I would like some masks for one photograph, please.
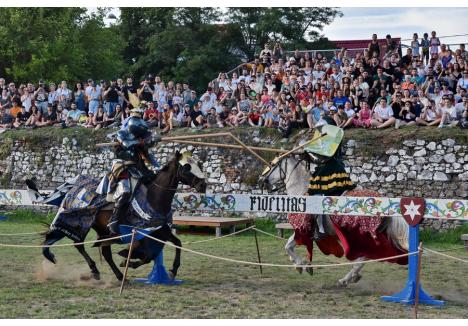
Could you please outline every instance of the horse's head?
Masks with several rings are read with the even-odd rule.
[[[285,190],[289,194],[302,194],[306,191],[309,178],[310,178],[310,167],[315,165],[310,163],[304,154],[300,154],[298,155],[291,155],[280,159],[276,158],[271,162],[271,167],[266,168],[261,175],[258,182],[261,189],[265,189],[269,192],[273,192]]]
[[[178,166],[178,172],[179,180],[184,184],[194,188],[200,193],[205,193],[206,191],[207,185],[205,180],[205,176],[202,171],[202,167],[201,162],[197,161],[192,157],[192,153],[188,151],[181,154],[178,150],[175,156]]]
[[[285,188],[285,181],[287,173],[287,158],[278,159],[277,157],[271,161],[271,167],[266,167],[262,173],[259,178],[258,183],[261,189],[265,189],[269,192],[274,192]]]

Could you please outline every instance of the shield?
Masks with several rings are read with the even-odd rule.
[[[304,147],[305,151],[308,152],[318,154],[329,157],[333,156],[338,148],[342,140],[344,134],[343,129],[332,125],[324,125],[322,128],[322,133],[326,133],[326,135],[320,138]],[[322,134],[317,130],[314,135],[314,138],[317,138]]]
[[[401,198],[400,204],[400,208],[403,216],[408,225],[413,226],[413,227],[420,223],[424,215],[425,209],[425,200],[422,198]]]

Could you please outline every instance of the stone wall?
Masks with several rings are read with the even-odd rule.
[[[458,143],[452,139],[447,139],[437,142],[418,139],[404,141],[400,144],[394,144],[391,148],[380,150],[377,155],[351,138],[344,143],[345,163],[352,179],[364,187],[379,191],[384,196],[394,197],[409,196],[419,196],[429,198],[468,198],[468,147],[466,143]],[[87,151],[79,147],[74,139],[63,138],[61,145],[52,145],[41,151],[32,151],[16,141],[12,146],[11,154],[0,162],[0,170],[3,188],[24,188],[24,180],[34,176],[42,189],[51,189],[77,174],[83,174],[95,177],[101,177],[109,170],[114,155],[110,150],[104,149],[97,152]],[[263,168],[262,164],[250,154],[240,150],[186,146],[175,143],[165,143],[159,145],[154,153],[163,165],[175,150],[185,148],[192,151],[203,163],[203,169],[207,176],[208,192],[260,193],[255,182]],[[268,137],[260,139],[257,135],[246,135],[253,138],[258,146],[270,146],[274,145]]]

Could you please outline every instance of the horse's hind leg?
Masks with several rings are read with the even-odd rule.
[[[97,268],[95,263],[85,250],[83,243],[78,245],[75,245],[75,246],[81,255],[83,256],[91,270],[92,274],[94,279],[99,280],[100,278],[100,273]]]
[[[107,262],[111,268],[113,272],[119,281],[120,281],[123,279],[123,275],[119,268],[118,268],[113,260],[111,249],[112,248],[108,245],[109,246],[103,246],[101,247],[102,251],[102,254]]]
[[[53,230],[55,231],[50,231],[46,234],[45,239],[43,243],[43,245],[48,246],[52,245],[56,242],[60,240],[65,237],[65,234],[57,230]],[[45,258],[51,262],[55,264],[56,260],[54,254],[50,251],[50,247],[43,247],[42,252]]]
[[[345,287],[350,283],[357,283],[361,278],[360,272],[364,265],[364,264],[360,262],[367,260],[366,259],[362,257],[355,260],[356,264],[354,264],[351,270],[341,279],[337,282],[342,286]]]

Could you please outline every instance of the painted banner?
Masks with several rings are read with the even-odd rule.
[[[178,210],[213,211],[264,213],[297,213],[320,214],[340,214],[366,216],[402,216],[400,205],[401,198],[372,197],[354,197],[298,196],[274,195],[240,194],[214,194],[176,193],[173,203],[173,209]],[[468,220],[468,200],[454,199],[425,199],[424,218]],[[26,190],[0,190],[0,205],[34,205]]]

